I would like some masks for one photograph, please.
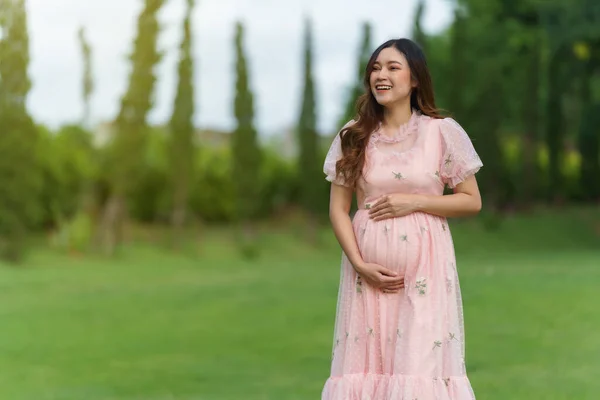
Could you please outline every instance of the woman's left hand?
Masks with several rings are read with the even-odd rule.
[[[411,194],[395,193],[397,194],[392,194],[383,196],[375,203],[370,207],[369,214],[370,218],[376,221],[397,217],[401,217],[417,211],[417,195]]]

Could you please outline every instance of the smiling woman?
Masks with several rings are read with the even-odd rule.
[[[452,119],[442,117],[436,109],[430,77],[424,55],[416,44],[406,39],[387,41],[375,51],[367,66],[364,82],[366,93],[359,102],[358,117],[344,126],[333,142],[325,160],[324,171],[331,185],[330,219],[343,253],[330,378],[325,383],[322,400],[475,400],[466,371],[462,305],[453,244],[446,217],[473,215],[480,211],[481,201],[474,175],[482,164],[465,131]],[[349,214],[353,196],[357,197],[358,210],[352,219]],[[444,195],[445,185],[454,189],[454,195]]]

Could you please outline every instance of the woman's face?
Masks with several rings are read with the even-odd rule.
[[[405,56],[394,47],[384,48],[379,54],[370,75],[370,83],[371,91],[377,102],[384,107],[388,107],[410,96],[411,91],[416,84],[411,77],[411,72]]]

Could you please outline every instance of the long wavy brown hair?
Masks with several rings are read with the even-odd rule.
[[[383,49],[394,47],[405,56],[408,63],[412,79],[417,82],[417,86],[411,91],[410,98],[411,108],[433,118],[443,118],[435,104],[431,77],[423,51],[416,43],[408,39],[403,38],[390,40],[382,44],[375,50],[367,64],[363,81],[365,92],[357,101],[357,115],[354,122],[340,131],[341,143],[343,156],[336,164],[337,175],[342,177],[345,182],[355,188],[361,176],[365,160],[366,148],[370,137],[383,118],[384,107],[377,102],[371,90],[370,83],[370,77],[378,56]]]

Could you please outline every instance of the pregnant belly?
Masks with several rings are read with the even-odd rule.
[[[353,220],[353,225],[359,249],[364,261],[381,265],[401,274],[405,274],[408,268],[417,266],[420,260],[424,242],[429,242],[430,217],[423,213],[414,213],[403,217],[393,218],[381,221],[374,221],[369,218],[367,210],[358,210]]]

